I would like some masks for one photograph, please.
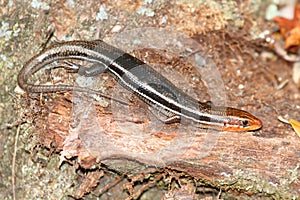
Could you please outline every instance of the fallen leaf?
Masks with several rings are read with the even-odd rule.
[[[285,40],[286,38],[285,45],[285,49],[289,49],[289,51],[293,52],[297,52],[298,48],[300,44],[300,2],[297,2],[294,9],[294,15],[293,19],[289,19],[282,17],[274,17],[274,21],[276,22],[280,29],[280,32]]]
[[[289,120],[289,121],[295,131],[300,138],[300,122],[296,120],[292,119]]]
[[[293,29],[297,26],[299,25],[300,17],[300,2],[297,2],[294,9],[294,15],[293,19],[289,19],[282,17],[278,17],[278,16],[273,18],[273,19],[277,24],[280,28],[282,33],[284,36],[283,32],[285,33],[292,30]]]
[[[285,42],[285,48],[287,49],[293,46],[299,46],[300,42],[300,27],[298,24],[298,26],[291,30],[290,32],[290,36],[288,37],[287,38]]]

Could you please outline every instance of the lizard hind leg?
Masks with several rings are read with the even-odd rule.
[[[106,71],[106,65],[102,63],[93,63],[92,66],[88,67],[82,66],[84,65],[77,64],[73,62],[69,61],[64,61],[64,66],[60,66],[69,72],[70,73],[78,73],[79,75],[87,77],[91,77],[99,75]]]
[[[93,63],[92,66],[88,67],[83,67],[82,65],[79,69],[78,74],[81,75],[88,77],[96,76],[101,74],[105,72],[107,68],[107,66],[103,63]]]

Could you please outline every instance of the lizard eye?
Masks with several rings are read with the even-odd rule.
[[[242,122],[243,126],[248,126],[249,125],[249,121],[247,120],[243,120]]]

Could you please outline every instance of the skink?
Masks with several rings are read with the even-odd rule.
[[[167,117],[164,123],[170,123],[179,122],[183,118],[194,123],[201,128],[225,131],[250,131],[262,128],[262,122],[258,118],[247,112],[239,109],[228,107],[216,106],[211,103],[204,103],[196,100],[186,94],[175,86],[167,79],[148,65],[127,53],[100,40],[95,41],[73,41],[56,44],[46,49],[29,60],[22,68],[18,76],[18,83],[21,88],[29,93],[52,92],[71,91],[73,90],[85,92],[87,88],[65,85],[35,85],[28,82],[29,78],[34,74],[45,66],[55,61],[67,59],[74,59],[87,61],[105,66],[106,70],[111,73],[122,86],[135,94],[148,104]]]

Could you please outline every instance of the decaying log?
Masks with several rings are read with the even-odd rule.
[[[76,157],[80,166],[87,169],[101,163],[118,170],[125,172],[142,165],[150,168],[174,170],[184,173],[211,186],[218,187],[224,190],[232,190],[252,194],[263,193],[269,195],[273,195],[280,191],[290,191],[299,192],[300,185],[297,176],[299,165],[299,140],[290,139],[292,136],[269,138],[254,132],[243,133],[227,132],[219,132],[192,128],[186,125],[164,125],[145,109],[146,104],[139,102],[134,106],[130,105],[122,108],[110,106],[105,108],[96,105],[94,101],[79,97],[73,98],[69,95],[66,97],[57,97],[54,101],[55,105],[49,114],[46,123],[46,128],[40,136],[42,144],[61,153],[67,160]],[[280,188],[289,186],[289,190],[284,190]]]

